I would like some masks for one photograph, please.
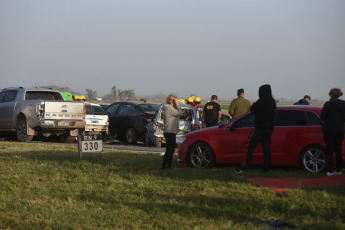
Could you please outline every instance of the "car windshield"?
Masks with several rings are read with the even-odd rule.
[[[87,105],[86,108],[86,114],[93,115],[106,115],[106,114],[103,108],[99,106],[89,105]]]
[[[154,113],[159,110],[159,106],[161,105],[157,104],[140,104],[139,107],[146,113]]]

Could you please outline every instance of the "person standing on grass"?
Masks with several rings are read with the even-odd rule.
[[[323,133],[326,146],[326,168],[327,176],[337,175],[342,174],[341,171],[343,161],[342,150],[342,146],[344,138],[344,133],[345,111],[345,101],[339,99],[339,97],[343,95],[342,91],[338,88],[334,88],[329,91],[330,100],[325,103],[322,109],[321,116],[320,116],[322,123]],[[332,172],[333,168],[333,153],[335,153],[336,159],[336,170]]]
[[[251,106],[251,104],[249,100],[245,99],[244,89],[240,88],[242,89],[238,89],[237,94],[238,98],[234,99],[231,103],[229,107],[228,111],[231,116],[232,119],[234,119],[249,111]]]
[[[203,111],[203,123],[208,127],[218,126],[220,122],[221,118],[221,108],[219,104],[218,103],[218,99],[216,95],[212,95],[211,100],[211,101],[205,104]]]
[[[166,140],[166,150],[163,158],[162,167],[161,169],[170,169],[172,164],[173,155],[175,151],[176,143],[176,134],[178,133],[179,127],[179,120],[181,115],[182,117],[182,110],[180,106],[176,96],[172,95],[169,95],[166,100],[167,102],[163,107],[163,111],[164,113],[163,118],[164,126],[163,130],[164,132],[164,136]]]
[[[255,115],[254,124],[254,133],[249,144],[247,152],[244,159],[241,167],[235,170],[238,173],[243,173],[248,167],[254,150],[259,143],[261,143],[263,149],[264,155],[264,167],[263,172],[269,171],[271,166],[271,138],[273,131],[274,125],[274,121],[276,109],[276,103],[272,96],[271,86],[267,84],[260,86],[259,91],[259,100],[254,103],[249,110]]]

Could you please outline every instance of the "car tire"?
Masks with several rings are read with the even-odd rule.
[[[162,146],[162,142],[160,137],[155,137],[155,147],[157,148],[161,148]]]
[[[128,144],[136,144],[137,142],[137,136],[134,129],[132,128],[128,128],[125,133],[125,143]]]
[[[311,145],[304,148],[301,153],[300,156],[299,162],[301,167],[307,171],[312,172],[314,173],[323,171],[325,167],[326,161],[325,149],[320,146],[316,145]]]
[[[28,135],[27,132],[28,125],[26,120],[27,119],[23,118],[19,120],[17,124],[16,131],[17,138],[19,142],[23,142],[30,141],[32,140],[34,136],[32,135]]]
[[[192,167],[199,168],[209,168],[214,166],[215,164],[215,158],[214,153],[212,149],[208,144],[201,142],[194,144],[190,149],[187,154],[187,160],[188,164]]]
[[[63,134],[59,135],[59,138],[60,142],[67,143],[73,143],[76,139],[76,137],[67,135],[68,134]]]
[[[149,135],[148,131],[146,129],[144,136],[144,142],[146,146],[153,146],[153,143],[150,138]]]

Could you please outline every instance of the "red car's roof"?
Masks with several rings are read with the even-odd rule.
[[[320,114],[322,109],[322,106],[318,106],[302,105],[283,105],[281,106],[277,106],[277,109],[283,109],[298,110],[302,110],[316,112],[314,113]]]

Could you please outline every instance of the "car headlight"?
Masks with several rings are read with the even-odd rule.
[[[180,144],[182,144],[186,139],[186,137],[184,135],[180,140]]]

